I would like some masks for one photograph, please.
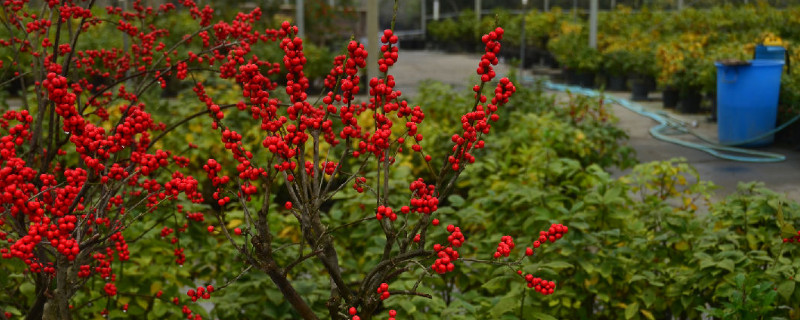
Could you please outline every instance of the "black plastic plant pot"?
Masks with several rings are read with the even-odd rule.
[[[665,88],[662,93],[662,97],[663,107],[669,109],[676,108],[680,100],[680,93],[678,89],[672,88]]]
[[[575,86],[579,86],[580,84],[580,80],[577,75],[575,71],[571,69],[565,68],[563,71],[564,78],[566,83],[569,85]]]
[[[578,72],[576,73],[577,83],[578,85],[585,88],[594,88],[595,86],[595,82],[596,74],[593,72]]]
[[[607,77],[606,86],[605,90],[612,91],[626,91],[628,90],[626,77],[622,75],[611,75]]]
[[[700,91],[696,89],[688,89],[683,91],[681,95],[681,99],[679,104],[677,110],[682,113],[699,113],[703,97]]]
[[[717,100],[716,92],[710,92],[706,94],[706,98],[710,103],[711,114],[708,119],[708,121],[715,122],[717,122],[717,104],[716,100]]]
[[[644,80],[648,88],[648,91],[656,91],[657,87],[657,83],[655,77],[653,76],[647,75],[649,76],[644,76]]]
[[[560,64],[550,52],[548,52],[544,57],[545,62],[547,66],[548,66],[552,69],[558,69],[560,68]]]
[[[649,88],[648,84],[642,79],[634,79],[631,84],[632,96],[632,101],[644,101],[648,100]]]

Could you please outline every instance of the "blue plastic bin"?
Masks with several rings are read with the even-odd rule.
[[[780,46],[773,46],[757,45],[755,52],[755,60],[778,60],[785,61],[785,53],[786,51],[784,47]]]
[[[784,64],[783,60],[752,60],[750,65],[732,66],[726,66],[720,63],[715,63],[717,70],[717,97],[718,137],[721,144],[731,144],[755,138],[774,129],[777,118],[777,109],[782,70]],[[771,144],[774,140],[774,134],[740,146],[755,147]]]

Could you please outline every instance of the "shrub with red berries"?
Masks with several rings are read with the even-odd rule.
[[[263,12],[258,8],[223,19],[210,6],[184,0],[153,7],[134,0],[131,9],[111,6],[96,11],[95,1],[47,1],[34,8],[28,1],[6,0],[3,23],[10,32],[1,36],[0,44],[18,54],[13,61],[4,61],[0,66],[26,87],[23,107],[3,113],[0,125],[0,258],[22,265],[13,289],[35,295],[23,309],[32,318],[62,319],[113,316],[120,312],[143,318],[171,315],[200,320],[206,312],[190,301],[213,299],[248,272],[256,272],[281,294],[296,318],[317,319],[322,311],[334,318],[372,317],[386,310],[383,302],[407,296],[431,297],[417,285],[389,292],[389,285],[403,277],[448,277],[461,262],[467,232],[451,224],[438,228],[450,217],[439,212],[440,199],[446,199],[459,176],[471,165],[516,88],[508,78],[494,79],[504,30],[498,27],[481,38],[486,47],[476,69],[481,81],[473,87],[474,101],[466,109],[442,160],[422,153],[424,109],[405,100],[390,69],[400,60],[399,37],[391,28],[382,32],[380,52],[368,53],[363,44],[352,40],[333,61],[317,98],[308,73],[308,42],[299,36],[299,28],[285,21],[276,28],[259,27]],[[441,169],[433,177],[405,176],[400,188],[395,182],[402,158],[416,156]],[[337,239],[346,232],[370,237],[366,242],[384,247],[364,254]],[[331,293],[323,310],[316,299],[302,294],[313,274],[327,279],[314,285]],[[176,83],[192,92],[179,105],[153,97]],[[360,201],[359,209],[345,215],[331,214],[328,205],[345,197]],[[179,32],[162,19],[183,12],[192,23],[192,32]],[[554,242],[567,233],[567,227],[555,225],[540,235],[539,242]],[[214,136],[214,144],[172,143],[191,133]],[[503,237],[494,257],[508,257],[515,244],[510,236]],[[123,38],[126,46],[92,46],[99,33],[105,38]],[[207,272],[218,278],[202,280],[217,284],[184,290]],[[543,294],[553,293],[554,283],[528,281]],[[361,82],[364,68],[377,68],[381,75]],[[141,271],[154,265],[160,276],[145,280]],[[281,57],[267,57],[256,51],[270,45]],[[216,259],[225,266],[209,267],[206,259]],[[367,66],[369,54],[377,56],[377,66]],[[213,253],[205,256],[192,252],[191,247]],[[354,261],[353,252],[370,262]],[[389,319],[395,319],[398,312],[389,309]],[[185,129],[199,122],[202,129]]]

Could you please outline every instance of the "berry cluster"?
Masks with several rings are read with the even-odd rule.
[[[800,231],[798,231],[798,235],[788,238],[783,238],[783,242],[786,243],[795,243],[800,244]]]
[[[454,269],[453,261],[457,260],[460,254],[453,248],[458,248],[464,243],[465,239],[459,227],[455,227],[454,225],[448,225],[447,230],[450,234],[447,239],[450,244],[445,247],[439,244],[435,244],[433,248],[437,255],[438,259],[436,259],[431,269],[440,274],[444,274],[447,272],[452,272]]]
[[[387,43],[381,46],[381,51],[383,55],[378,61],[380,71],[385,73],[398,59],[398,48],[396,45],[398,41],[398,37],[394,35],[392,29],[386,29],[380,39],[382,43]]]
[[[108,296],[113,296],[117,294],[117,289],[115,285],[115,284],[109,282],[105,284],[103,289]]]
[[[482,57],[477,70],[477,74],[481,76],[481,82],[489,82],[495,77],[495,73],[491,65],[497,65],[498,61],[497,54],[499,53],[501,46],[499,41],[502,40],[504,32],[503,28],[497,27],[494,31],[482,36],[481,40],[485,45],[485,52]]]
[[[418,180],[412,181],[409,188],[412,192],[413,197],[410,201],[411,208],[409,209],[412,211],[426,214],[430,214],[434,212],[438,209],[439,199],[433,195],[435,195],[435,185],[426,185],[423,179],[419,178]]]
[[[194,289],[190,289],[187,291],[187,295],[191,298],[192,302],[196,302],[199,298],[206,299],[210,299],[210,294],[213,293],[214,289],[213,285],[209,285],[205,287],[199,286],[196,291]]]
[[[380,294],[380,299],[383,300],[384,300],[390,297],[390,293],[388,290],[388,284],[386,283],[381,283],[377,289],[377,293]]]
[[[352,316],[351,320],[359,320],[361,319],[360,316],[357,315],[357,309],[354,307],[350,307],[348,310],[349,315]]]
[[[337,113],[336,107],[332,105],[333,101],[340,101],[345,105],[349,104],[354,95],[358,94],[360,90],[360,79],[358,75],[358,70],[366,67],[367,52],[363,44],[353,41],[349,41],[347,48],[348,52],[347,56],[343,55],[337,56],[334,61],[334,66],[325,80],[325,86],[330,89],[335,89],[337,78],[342,77],[340,86],[341,90],[341,95],[335,95],[333,91],[329,91],[327,95],[322,101],[327,105],[326,108],[330,113]]]
[[[498,245],[496,252],[494,254],[494,258],[507,257],[509,256],[511,250],[514,249],[515,245],[511,236],[506,235],[501,237],[501,241]]]
[[[363,193],[364,191],[363,185],[366,183],[367,179],[364,177],[356,177],[354,180],[353,188],[359,193]]]
[[[376,216],[377,220],[381,220],[385,217],[388,217],[391,221],[395,221],[397,217],[396,213],[394,212],[393,211],[391,207],[389,207],[381,205],[382,206],[378,206]]]
[[[544,280],[540,278],[537,278],[530,274],[526,274],[524,277],[526,281],[529,288],[534,288],[538,292],[544,295],[548,295],[553,294],[555,287],[555,282],[551,281]]]
[[[552,243],[562,238],[564,234],[568,233],[568,227],[561,224],[552,224],[548,231],[541,231],[538,239],[538,243],[542,244],[548,241]],[[534,241],[534,246],[538,248],[540,246]]]

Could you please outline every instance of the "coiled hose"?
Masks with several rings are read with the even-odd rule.
[[[800,114],[775,129],[750,139],[733,143],[720,144],[698,134],[689,129],[684,122],[673,118],[664,112],[652,112],[640,105],[629,100],[606,95],[605,100],[619,105],[633,112],[658,122],[659,124],[649,129],[650,134],[657,139],[708,153],[719,158],[735,161],[761,163],[785,161],[785,156],[780,154],[733,147],[756,141],[773,134],[781,130],[800,119]],[[544,88],[555,91],[568,92],[591,97],[598,97],[602,94],[598,91],[577,86],[571,86],[553,83],[549,80],[543,82]],[[671,137],[677,134],[690,134],[702,140],[704,144],[690,142]]]

